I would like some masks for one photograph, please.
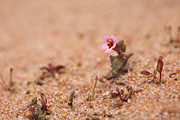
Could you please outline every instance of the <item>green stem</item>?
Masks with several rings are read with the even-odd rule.
[[[97,84],[98,78],[98,76],[96,76],[96,80],[94,86],[93,91],[93,93],[95,89]]]

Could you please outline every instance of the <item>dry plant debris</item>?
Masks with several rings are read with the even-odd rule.
[[[68,104],[71,108],[73,110],[74,110],[73,105],[73,100],[75,97],[75,91],[73,90],[70,95],[69,97]]]
[[[16,92],[15,91],[14,87],[13,87],[15,83],[14,84],[12,76],[13,72],[13,68],[10,68],[10,73],[9,84],[5,82],[3,75],[1,75],[1,79],[0,84],[3,89],[3,90],[8,91],[10,91],[12,93]]]
[[[128,87],[126,87],[128,92],[125,96],[124,93],[124,91],[123,90],[119,90],[118,86],[116,89],[116,92],[118,93],[111,93],[110,97],[108,98],[115,98],[119,97],[122,102],[127,102],[129,98],[130,100],[131,96],[133,93],[132,87],[127,86]]]

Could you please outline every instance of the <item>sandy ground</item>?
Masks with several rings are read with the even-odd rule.
[[[9,119],[18,120],[28,119],[26,117],[28,113],[27,104],[35,97],[39,97],[38,91],[42,92],[46,95],[52,114],[46,118],[54,120],[67,119],[129,119],[147,119],[151,120],[162,119],[180,119],[180,48],[175,48],[169,43],[169,39],[164,30],[164,26],[168,25],[172,26],[174,37],[176,34],[176,29],[180,24],[180,0],[116,0],[85,0],[80,1],[78,0],[40,0],[0,0],[0,72],[7,81],[9,78],[9,70],[12,66],[14,70],[13,75],[13,81],[16,83],[14,87],[17,93],[13,94],[0,88],[0,119],[5,120]],[[110,66],[109,55],[115,55],[116,53],[105,54],[105,51],[101,49],[101,44],[104,43],[104,35],[114,35],[119,40],[124,39],[127,46],[127,53],[134,52],[134,56],[128,61],[133,71],[121,76],[118,81],[122,81],[131,86],[134,90],[141,89],[141,91],[132,96],[132,99],[117,107],[119,99],[109,99],[110,90],[114,91],[117,86],[121,89],[125,89],[125,86],[117,85],[112,86],[108,81],[97,83],[96,93],[99,97],[93,101],[86,101],[88,93],[92,91],[95,80],[95,76],[103,77],[111,70]],[[57,65],[65,65],[66,69],[66,73],[59,76],[56,80],[53,78],[46,79],[43,86],[38,86],[33,81],[38,78],[41,73],[39,67],[46,66],[50,63]],[[147,70],[152,71],[156,67],[156,63],[159,56],[163,56],[164,66],[163,75],[163,79],[168,81],[164,84],[160,85],[154,84],[142,84],[149,79],[139,73],[143,70]],[[76,90],[74,104],[75,111],[72,111],[67,104],[69,95],[72,90]],[[171,73],[177,73],[170,77]],[[26,94],[28,90],[30,93]],[[174,80],[176,77],[177,81]]]

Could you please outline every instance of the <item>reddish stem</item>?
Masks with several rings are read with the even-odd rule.
[[[127,55],[123,52],[121,50],[119,46],[118,45],[117,43],[114,49],[113,47],[113,50],[117,52],[120,56],[126,57]]]
[[[161,81],[161,71],[160,73],[160,83]]]

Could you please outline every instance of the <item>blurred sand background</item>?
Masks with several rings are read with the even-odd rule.
[[[127,75],[125,75],[125,79],[132,75],[137,76],[128,84],[137,84],[143,81],[145,79],[137,77],[143,69],[153,70],[156,65],[157,58],[160,56],[164,56],[165,68],[167,71],[167,77],[170,69],[179,70],[180,56],[178,50],[167,46],[169,39],[164,30],[164,26],[168,25],[172,26],[174,35],[176,35],[175,31],[178,25],[180,25],[180,0],[103,0],[39,0],[0,0],[0,71],[8,80],[9,70],[10,66],[14,68],[14,79],[16,82],[18,93],[9,99],[9,93],[1,90],[1,113],[3,110],[4,106],[10,106],[10,103],[14,100],[14,106],[18,105],[18,109],[26,110],[26,106],[33,97],[38,95],[37,91],[42,91],[51,99],[50,95],[56,95],[54,91],[58,92],[60,91],[68,96],[71,90],[74,89],[82,93],[79,99],[84,100],[87,96],[87,91],[90,91],[93,85],[95,76],[105,76],[111,68],[108,58],[110,54],[105,54],[105,51],[101,49],[101,44],[104,43],[104,35],[113,35],[117,37],[117,41],[123,39],[127,45],[127,53],[133,52],[134,56],[130,60],[130,65],[134,67],[134,72]],[[39,68],[48,64],[48,63],[52,63],[55,65],[65,65],[70,74],[63,78],[59,78],[59,82],[50,84],[46,83],[43,87],[35,85],[33,82],[40,74]],[[147,108],[142,108],[146,117],[136,116],[135,112],[130,118],[147,118],[167,119],[168,114],[165,118],[161,117]],[[175,114],[174,118],[178,119],[180,104],[177,97],[177,101],[174,103]],[[17,114],[21,117],[16,119],[23,119],[22,117],[26,113],[16,111],[11,113]],[[33,89],[34,92],[30,93],[30,96],[26,95],[24,91],[28,89]],[[52,119],[56,116],[55,111],[59,114],[57,109],[63,108],[58,106],[53,112]],[[26,86],[26,82],[32,82],[31,88]],[[66,118],[69,119],[79,117],[78,115],[71,116]],[[121,119],[130,119],[125,115],[121,115]],[[71,89],[67,89],[68,84],[72,84]],[[7,118],[9,117],[13,118],[13,115],[8,113]],[[179,87],[179,81],[175,84]],[[130,108],[124,107],[125,111]],[[53,90],[50,92],[46,92],[46,90]],[[26,71],[22,70],[24,68],[28,69]],[[62,98],[57,98],[56,102]],[[104,91],[109,91],[104,88],[103,87]],[[152,113],[153,117],[148,115]],[[175,83],[171,83],[172,87]],[[51,106],[55,106],[53,102]],[[110,53],[115,55],[115,52]],[[180,88],[175,88],[179,91]],[[138,106],[134,107],[133,111]],[[165,105],[162,103],[161,107]]]

